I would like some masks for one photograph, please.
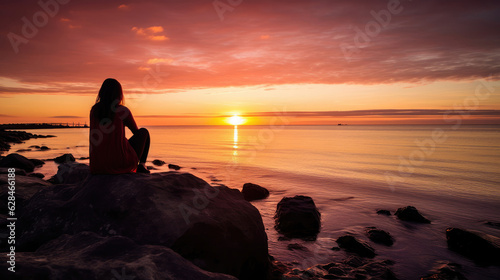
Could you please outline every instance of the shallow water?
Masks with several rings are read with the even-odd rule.
[[[499,279],[500,267],[477,267],[473,262],[446,249],[445,228],[452,226],[477,230],[500,238],[500,230],[484,225],[484,221],[500,222],[500,126],[462,126],[456,129],[450,126],[332,126],[243,127],[149,127],[152,143],[149,159],[159,159],[185,167],[180,171],[191,172],[214,184],[221,183],[234,188],[241,188],[246,181],[259,184],[271,190],[270,198],[253,203],[261,212],[268,236],[270,253],[282,262],[294,262],[295,266],[304,268],[319,263],[326,263],[346,257],[344,252],[330,250],[339,236],[348,232],[363,240],[365,226],[376,226],[391,233],[397,241],[391,248],[369,242],[375,249],[379,259],[395,259],[394,271],[402,279],[418,279],[443,260],[463,264],[466,276],[470,279]],[[292,196],[299,194],[312,196],[322,215],[322,229],[316,241],[305,242],[300,240],[278,241],[279,236],[274,229],[273,217],[277,204],[283,196]],[[23,144],[14,145],[10,152],[36,145],[47,145],[52,150],[20,152],[30,158],[46,159],[70,152],[77,158],[88,157],[88,129],[53,129],[29,131],[38,134],[54,134],[57,138],[32,139]],[[411,204],[432,221],[431,225],[418,225],[399,221],[393,216],[376,215],[376,209],[394,210]],[[52,162],[48,162],[37,171],[49,176],[54,175],[58,167]],[[290,251],[286,249],[288,243],[302,243],[309,251]],[[162,166],[155,171],[166,171],[168,167]]]

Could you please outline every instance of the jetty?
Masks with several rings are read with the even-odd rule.
[[[18,123],[0,124],[0,129],[44,129],[65,128],[86,128],[90,127],[86,124],[88,123],[72,122],[73,123],[66,122],[68,123]]]

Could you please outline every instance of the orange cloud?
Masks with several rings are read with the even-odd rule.
[[[125,4],[122,4],[118,6],[118,9],[123,10],[129,10],[130,6]]]
[[[173,61],[172,59],[158,58],[152,58],[147,61],[147,64],[168,64],[172,62]]]
[[[164,41],[170,39],[164,35],[157,34],[164,32],[164,28],[161,26],[153,26],[145,28],[133,27],[131,30],[135,32],[137,35],[145,37],[150,40],[155,41]]]

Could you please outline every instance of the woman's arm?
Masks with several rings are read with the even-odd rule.
[[[133,118],[132,114],[128,108],[124,106],[121,106],[123,111],[122,112],[123,115],[121,117],[125,126],[129,128],[133,134],[137,134],[135,133],[139,130],[134,118]]]

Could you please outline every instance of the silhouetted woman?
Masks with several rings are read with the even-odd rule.
[[[116,79],[106,79],[103,83],[101,87],[95,104],[92,108],[90,114],[90,133],[89,137],[90,143],[90,169],[92,174],[115,174],[135,172],[142,173],[149,173],[145,165],[149,150],[150,144],[150,138],[148,130],[144,128],[139,129],[129,109],[123,105],[123,93],[121,85]],[[133,135],[128,141],[125,135],[125,125],[132,131]]]

